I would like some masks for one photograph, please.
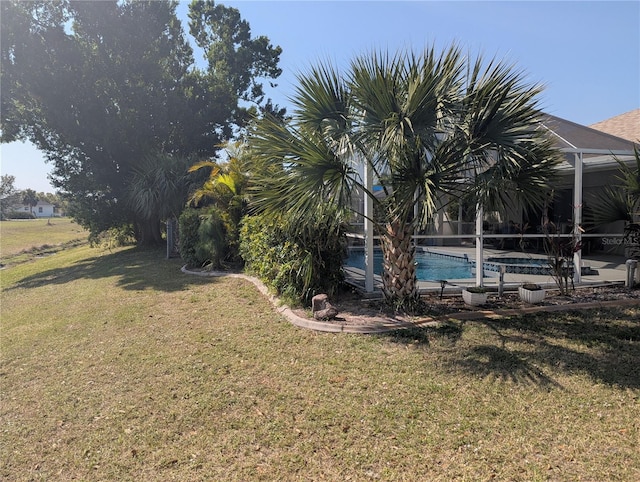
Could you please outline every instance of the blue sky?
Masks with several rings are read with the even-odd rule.
[[[588,125],[640,107],[640,1],[605,2],[587,1],[502,1],[498,2],[476,1],[279,1],[221,1],[238,9],[249,22],[254,36],[265,35],[283,49],[280,64],[284,72],[278,81],[278,87],[267,93],[276,103],[285,106],[296,85],[296,75],[315,63],[328,60],[339,66],[346,66],[354,56],[374,50],[421,49],[432,44],[441,49],[455,42],[473,55],[478,54],[508,60],[527,73],[529,81],[546,85],[541,101],[545,112],[582,124]],[[16,187],[53,192],[46,178],[50,169],[39,152],[24,143],[0,145],[1,173],[16,175]],[[179,16],[186,18],[187,2],[179,5]]]

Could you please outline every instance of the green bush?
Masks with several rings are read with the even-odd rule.
[[[179,252],[182,259],[190,266],[219,268],[227,252],[226,230],[218,210],[214,208],[208,208],[205,215],[202,210],[186,209],[179,218]]]
[[[314,221],[294,219],[283,217],[277,220],[261,216],[245,217],[240,232],[240,253],[244,260],[246,269],[260,278],[280,295],[297,302],[309,304],[314,295],[320,293],[333,294],[343,281],[342,265],[345,253],[346,239],[340,217],[334,212],[319,217]]]
[[[88,239],[91,246],[96,247],[100,246],[108,249],[112,249],[120,247],[135,245],[136,241],[133,226],[129,224],[127,224],[120,226],[115,226],[104,231],[98,232],[90,232]]]
[[[186,209],[181,214],[179,218],[179,253],[184,262],[190,266],[194,266],[198,265],[197,258],[195,252],[198,239],[198,231],[201,221],[199,211],[192,209]]]
[[[218,210],[213,210],[208,216],[201,220],[198,230],[198,241],[195,247],[195,256],[200,265],[205,265],[211,268],[217,268],[221,267],[221,262],[225,257],[227,248],[226,237],[226,230]]]
[[[8,212],[6,215],[7,219],[35,219],[36,217],[33,213],[21,211],[15,211],[11,212]]]

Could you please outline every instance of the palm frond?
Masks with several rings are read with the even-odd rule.
[[[630,166],[621,159],[615,156],[615,158],[619,166],[619,174],[617,177],[620,182],[629,195],[640,202],[640,148],[635,146],[634,151],[635,166]]]
[[[607,187],[598,195],[593,197],[588,222],[596,226],[610,223],[618,221],[624,221],[627,223],[633,223],[640,215],[640,148],[636,147],[634,150],[634,158],[635,164],[630,166],[622,159],[614,156],[619,166],[619,171],[616,177],[620,185],[616,188]]]
[[[265,118],[254,128],[250,141],[256,153],[252,170],[255,182],[252,192],[252,205],[254,209],[270,212],[290,211],[302,215],[315,212],[321,204],[326,203],[336,206],[348,206],[354,186],[360,183],[350,159],[335,151],[329,141],[319,133],[302,127],[298,129]]]
[[[540,112],[537,106],[536,98],[543,88],[538,85],[530,85],[526,83],[524,73],[515,69],[511,65],[491,59],[484,68],[484,61],[480,56],[476,61],[470,75],[469,83],[462,107],[462,123],[471,156],[476,155],[497,146],[507,149],[518,151],[523,142],[530,140],[532,136],[540,137],[533,132],[537,129]]]
[[[202,160],[197,162],[190,167],[189,166],[188,172],[194,172],[200,169],[207,168],[212,168],[210,175],[212,177],[218,174],[220,170],[219,166],[216,162],[208,160]]]
[[[325,135],[336,138],[343,134],[349,128],[350,112],[350,96],[346,84],[331,64],[322,64],[311,69],[307,74],[298,76],[299,84],[291,100],[295,108],[294,112],[295,118],[299,124],[317,131],[324,131]]]
[[[165,153],[152,153],[143,159],[132,172],[127,187],[127,201],[132,210],[142,219],[149,220],[157,219],[159,220],[177,216],[182,209],[186,201],[191,182],[188,172],[188,166],[191,160],[187,158],[178,157]]]
[[[473,181],[473,190],[476,199],[488,209],[500,209],[518,202],[528,205],[539,205],[543,203],[551,181],[555,174],[554,166],[561,160],[560,155],[545,132],[539,128],[540,112],[537,105],[537,98],[543,86],[527,84],[524,72],[515,69],[512,65],[492,59],[487,62],[479,56],[470,70],[465,97],[462,103],[458,131],[461,144],[460,151],[464,150],[464,162]]]
[[[462,80],[463,64],[459,49],[454,46],[439,58],[433,48],[425,50],[421,56],[403,53],[393,56],[378,54],[360,57],[353,62],[350,83],[354,98],[354,105],[359,116],[357,124],[363,144],[369,148],[369,157],[387,193],[393,193],[394,205],[392,217],[411,218],[414,204],[421,203],[425,208],[423,212],[432,213],[440,183],[444,181],[442,163],[448,164],[451,158],[441,159],[436,155],[444,133],[449,127],[448,120],[459,102]]]
[[[618,189],[610,187],[606,187],[594,201],[592,205],[586,221],[590,224],[597,226],[611,223],[619,221],[624,221],[629,223],[633,222],[633,216],[635,205],[633,197],[623,189]]]
[[[293,100],[296,109],[291,123],[284,124],[266,119],[258,123],[251,140],[256,156],[252,170],[260,178],[252,192],[255,208],[274,212],[292,209],[299,213],[311,213],[323,203],[348,206],[355,188],[364,189],[354,166],[356,158],[368,164],[387,197],[382,201],[373,197],[388,218],[421,224],[434,214],[442,196],[470,196],[488,206],[513,204],[516,200],[528,203],[542,203],[559,157],[544,131],[538,128],[539,112],[537,101],[542,86],[527,84],[525,73],[504,62],[479,58],[465,71],[466,61],[456,45],[439,55],[432,46],[419,55],[403,52],[392,55],[381,52],[366,54],[353,60],[347,75],[341,76],[331,64],[319,65],[299,77],[300,84]]]

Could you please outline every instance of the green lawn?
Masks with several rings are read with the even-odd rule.
[[[408,481],[493,480],[640,480],[640,310],[633,309],[545,315],[490,322],[450,322],[437,329],[413,330],[378,336],[315,333],[297,328],[286,322],[252,284],[238,279],[205,279],[181,274],[179,260],[165,260],[162,253],[131,248],[108,251],[82,246],[2,270],[1,403],[0,480],[183,481],[218,480],[403,480]]]
[[[30,259],[35,255],[50,254],[65,246],[87,240],[89,234],[83,228],[68,218],[52,218],[50,219],[16,220],[6,220],[0,222],[0,260],[3,264],[21,262]]]

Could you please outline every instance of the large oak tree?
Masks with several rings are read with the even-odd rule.
[[[263,36],[252,38],[249,25],[237,10],[209,1],[193,1],[189,10],[189,31],[194,43],[203,54],[205,67],[198,67],[187,35],[176,14],[177,3],[170,1],[66,1],[1,2],[1,112],[2,142],[29,140],[42,150],[53,165],[52,180],[55,186],[69,197],[71,214],[94,233],[113,226],[133,224],[139,243],[150,244],[159,242],[162,203],[176,203],[158,196],[157,205],[149,204],[147,213],[142,211],[134,193],[140,178],[178,179],[186,183],[188,177],[156,172],[184,165],[185,158],[214,158],[220,144],[244,126],[252,112],[266,105],[261,80],[278,78],[280,49]],[[186,200],[186,190],[144,184],[146,189],[174,193]]]

